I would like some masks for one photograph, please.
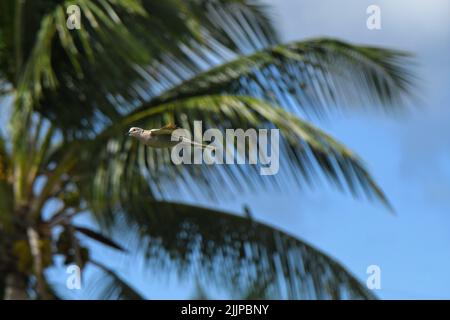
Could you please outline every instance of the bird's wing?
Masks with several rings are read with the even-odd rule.
[[[169,124],[159,129],[154,129],[150,130],[153,136],[154,135],[171,135],[173,131],[174,131],[179,128],[175,125],[173,124]]]

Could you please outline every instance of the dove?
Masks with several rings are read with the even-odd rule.
[[[180,143],[185,143],[203,148],[209,148],[213,149],[215,147],[195,142],[185,137],[180,136],[177,140],[172,140],[172,134],[175,130],[179,128],[172,124],[170,124],[158,129],[153,129],[147,130],[137,127],[133,127],[129,129],[128,134],[130,136],[136,138],[141,142],[147,146],[154,148],[171,148]]]

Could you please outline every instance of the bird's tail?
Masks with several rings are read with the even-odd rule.
[[[216,149],[216,147],[211,145],[208,145],[196,142],[189,139],[183,137],[183,142],[191,144],[191,145],[201,147],[203,149],[217,150]]]

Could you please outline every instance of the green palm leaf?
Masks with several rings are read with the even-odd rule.
[[[78,232],[117,249],[136,243],[152,266],[184,272],[229,289],[234,297],[343,298],[371,298],[375,297],[338,263],[311,246],[281,231],[255,221],[208,209],[157,201],[187,190],[193,195],[223,196],[225,189],[236,195],[243,190],[275,186],[291,176],[300,185],[312,185],[323,178],[344,190],[378,200],[389,207],[388,201],[358,157],[322,130],[303,120],[300,116],[313,114],[322,115],[335,106],[382,106],[391,111],[404,103],[411,90],[413,78],[409,72],[408,55],[398,51],[354,45],[331,39],[318,39],[280,45],[265,7],[252,0],[139,0],[20,1],[4,0],[0,2],[0,95],[8,94],[13,100],[8,139],[0,137],[0,251],[8,253],[0,256],[0,294],[4,291],[4,277],[18,275],[33,290],[32,260],[37,258],[24,251],[19,260],[11,248],[18,244],[27,246],[24,223],[36,227],[45,250],[45,266],[52,264],[53,228],[61,224],[70,229],[71,237],[59,239],[67,261],[88,262],[89,250],[79,245],[71,219],[79,213],[88,211],[100,226],[100,232],[78,227]],[[172,120],[189,130],[194,120],[202,120],[205,128],[279,128],[281,133],[282,173],[272,178],[259,176],[259,166],[176,166],[170,160],[169,151],[149,149],[123,135],[129,126],[158,127]],[[108,267],[91,260],[105,275],[103,298],[140,299],[141,295]],[[66,9],[69,4],[79,5],[82,13],[82,29],[70,31],[66,27]],[[44,217],[44,209],[53,200],[60,206],[47,222]]]
[[[144,252],[153,270],[173,270],[187,278],[198,277],[200,282],[208,283],[208,288],[214,284],[228,289],[232,296],[239,297],[253,289],[263,291],[272,298],[307,299],[371,299],[375,296],[361,284],[336,261],[310,245],[282,231],[259,222],[216,210],[177,203],[153,201],[142,199],[140,204],[136,203],[116,212],[116,226],[113,232],[117,239],[123,239],[131,249],[135,245],[137,252]],[[133,212],[134,220],[130,220],[130,211]]]
[[[17,17],[13,25],[10,19],[2,20],[0,37],[0,64],[7,72],[2,76],[16,88],[16,102],[18,110],[31,107],[57,123],[67,131],[75,128],[93,130],[94,124],[115,120],[124,112],[128,112],[137,101],[143,102],[156,92],[160,92],[164,85],[169,85],[185,77],[186,70],[197,72],[204,66],[223,58],[224,54],[240,53],[275,42],[275,33],[263,7],[246,0],[193,1],[189,2],[148,0],[90,1],[85,0],[76,2],[82,13],[82,28],[73,31],[67,30],[65,9],[74,1],[47,3],[23,1],[16,7],[14,0],[6,0],[1,3],[0,11]],[[72,107],[80,111],[77,120],[72,115]],[[154,67],[165,64],[168,68],[163,71]],[[15,69],[8,71],[10,65],[16,65]],[[172,68],[176,64],[184,68]],[[149,78],[153,84],[149,88]],[[229,34],[230,26],[234,32]]]
[[[95,295],[96,299],[107,300],[142,300],[145,298],[128,284],[115,272],[103,264],[96,261],[91,260],[90,262],[95,266],[100,269],[103,274],[104,275],[99,277],[94,286],[89,287],[87,291]]]
[[[397,108],[403,104],[406,97],[410,94],[414,79],[407,67],[410,55],[399,51],[380,48],[354,45],[337,40],[324,38],[276,45],[246,56],[242,56],[201,73],[195,75],[138,108],[133,112],[138,113],[160,104],[190,97],[218,94],[227,94],[250,95],[285,107],[291,110],[299,109],[305,113],[322,114],[334,106],[348,107],[357,105],[366,107],[383,106],[387,108]]]
[[[177,193],[176,184],[181,185],[195,194],[194,184],[202,194],[206,190],[212,197],[221,195],[227,190],[236,195],[243,188],[252,188],[254,184],[268,186],[275,181],[279,182],[293,174],[299,184],[310,184],[320,180],[320,172],[329,181],[341,189],[350,191],[355,196],[365,195],[370,199],[376,199],[390,208],[389,203],[381,189],[372,178],[359,158],[346,147],[318,128],[288,112],[256,98],[241,96],[214,95],[187,98],[161,104],[134,114],[107,129],[94,140],[93,146],[99,153],[97,178],[94,190],[97,200],[113,207],[126,201],[134,196],[118,199],[128,193],[140,195],[147,189],[139,187],[135,184],[142,185],[141,181],[147,179],[150,189],[148,194],[157,194],[168,195]],[[290,156],[281,159],[280,174],[269,177],[259,175],[260,166],[248,165],[242,168],[238,166],[175,165],[171,162],[169,152],[150,149],[119,133],[125,132],[127,124],[139,125],[146,128],[160,127],[173,114],[176,122],[186,129],[190,129],[192,125],[191,119],[202,120],[205,128],[255,128],[279,128],[281,136],[280,154]],[[92,156],[86,156],[86,160],[92,165]],[[224,145],[227,151],[235,145]],[[224,188],[225,181],[230,184],[229,188]],[[246,157],[248,153],[240,155]],[[166,191],[171,189],[175,192]]]

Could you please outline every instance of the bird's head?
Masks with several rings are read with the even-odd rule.
[[[143,131],[144,130],[138,127],[133,127],[131,128],[130,128],[128,132],[128,136],[139,137]]]

